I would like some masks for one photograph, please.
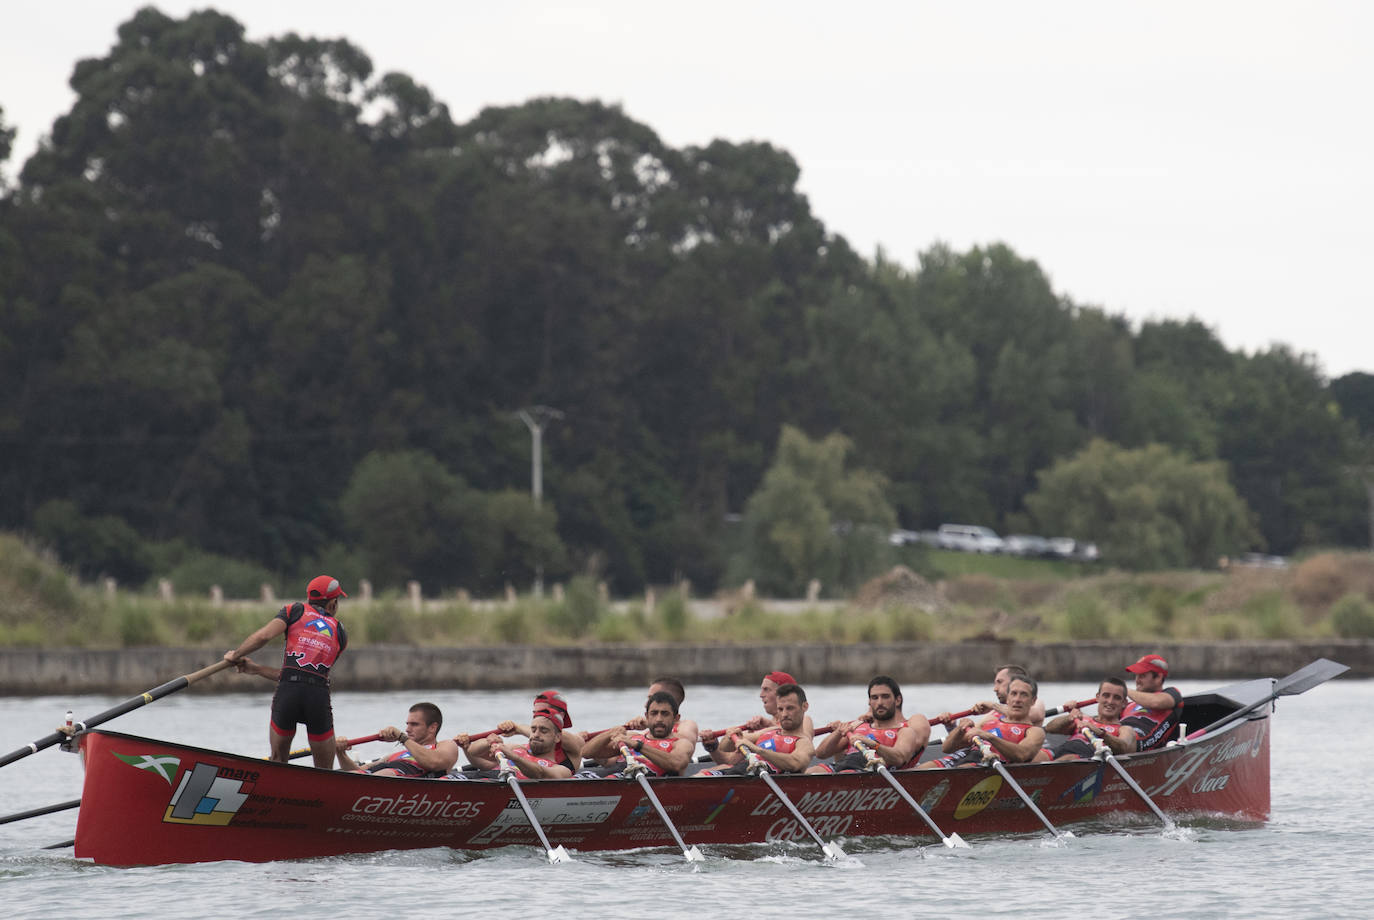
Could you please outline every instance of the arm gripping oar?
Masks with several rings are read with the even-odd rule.
[[[497,755],[503,779],[511,789],[524,813],[545,849],[551,865],[573,861],[564,846],[552,847],[545,833],[537,819],[520,785],[514,769],[504,754],[498,750]]]
[[[1129,787],[1150,809],[1161,821],[1167,830],[1173,830],[1176,826],[1173,820],[1161,810],[1158,806],[1129,774],[1096,731],[1085,726],[1083,732],[1091,742],[1097,757],[1106,761]]]
[[[649,783],[645,774],[648,768],[634,756],[626,745],[621,744],[621,751],[627,765],[623,772],[626,777],[636,779],[648,799],[654,807],[682,851],[685,858],[690,862],[703,862],[704,857],[696,846],[688,846],[668,815],[664,807]]]
[[[968,844],[955,832],[949,835],[945,835],[926,811],[892,774],[875,750],[869,744],[856,741],[856,745],[863,753],[869,768],[883,777],[915,811],[926,824],[942,841],[947,848],[969,848]]]
[[[990,764],[1028,807],[1045,826],[1054,838],[1058,839],[1064,836],[1051,823],[1019,784],[1010,774],[1006,767],[993,751],[992,747],[985,739],[977,738],[975,742],[982,753],[984,766]]]
[[[184,688],[195,682],[232,666],[232,661],[222,660],[193,673],[176,678],[126,701],[87,720],[73,722],[73,731],[87,730]],[[0,758],[0,767],[61,742],[70,737],[67,732],[56,731]]]
[[[745,750],[743,753],[748,763],[748,772],[760,777],[820,848],[827,861],[835,862],[847,858],[847,854],[835,843],[826,843],[791,800],[781,789],[771,775],[766,763],[751,751]]]

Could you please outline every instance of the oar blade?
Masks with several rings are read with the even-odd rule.
[[[563,845],[560,845],[547,851],[547,856],[550,863],[555,865],[574,861],[571,856]]]
[[[688,861],[694,863],[705,862],[705,858],[696,845],[692,845],[684,851],[684,855]]]
[[[1274,695],[1298,695],[1348,671],[1349,667],[1326,658],[1320,658],[1277,682],[1274,689]]]
[[[943,838],[943,842],[946,847],[952,849],[969,849],[970,847],[957,832],[953,832]]]
[[[849,856],[840,846],[837,842],[832,841],[827,843],[822,844],[822,850],[828,862],[838,862],[848,860]]]

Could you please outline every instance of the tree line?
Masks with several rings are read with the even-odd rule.
[[[747,562],[790,591],[808,565],[850,584],[884,561],[847,536],[861,530],[967,521],[1018,531],[1074,526],[1076,537],[1103,537],[1125,565],[1206,564],[1219,552],[1367,543],[1367,501],[1358,471],[1374,411],[1374,379],[1360,373],[1328,382],[1312,359],[1279,345],[1254,354],[1231,352],[1199,321],[1131,321],[1056,294],[1041,267],[1003,245],[923,251],[915,268],[860,255],[812,214],[791,155],[763,141],[673,148],[616,106],[556,97],[488,109],[461,125],[429,90],[401,72],[376,75],[365,52],[349,42],[288,35],[254,43],[236,20],[209,9],[176,19],[146,7],[121,26],[108,56],[78,62],[70,80],[77,99],[0,199],[0,528],[37,535],[83,571],[135,583],[166,567],[350,575],[478,590],[591,571],[621,591],[684,578],[709,591]],[[544,503],[530,501],[530,434],[514,413],[539,404],[563,413],[544,433]],[[0,163],[13,140],[0,112]]]

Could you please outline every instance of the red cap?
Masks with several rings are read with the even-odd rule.
[[[798,682],[789,674],[779,670],[771,672],[764,676],[764,679],[769,680],[779,686],[786,684],[795,684]]]
[[[557,691],[550,690],[543,692],[536,696],[534,703],[534,713],[547,715],[551,718],[562,728],[566,729],[572,725],[572,721],[567,703]]]
[[[1135,663],[1126,667],[1126,671],[1137,674],[1152,672],[1168,676],[1168,664],[1164,658],[1156,654],[1150,654],[1141,658]]]
[[[340,585],[338,580],[328,575],[320,575],[311,580],[308,585],[307,591],[308,599],[313,600],[326,600],[338,597],[348,597]]]

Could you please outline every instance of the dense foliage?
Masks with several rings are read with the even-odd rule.
[[[867,525],[925,527],[955,519],[1017,529],[1035,527],[1037,475],[1102,439],[1127,450],[1161,447],[1227,481],[1254,516],[1255,530],[1229,529],[1227,552],[1367,540],[1364,488],[1350,466],[1358,442],[1352,420],[1370,418],[1374,392],[1353,385],[1336,394],[1311,360],[1279,346],[1255,355],[1230,353],[1198,322],[1131,323],[1056,295],[1041,268],[1001,245],[922,252],[917,269],[862,258],[811,214],[793,157],[764,142],[673,148],[613,105],[542,98],[455,124],[441,101],[404,74],[374,75],[366,53],[346,41],[286,36],[254,43],[235,20],[210,10],[174,20],[149,7],[124,24],[107,57],[79,62],[70,83],[78,98],[0,201],[0,527],[36,533],[86,572],[136,581],[199,552],[295,576],[315,566],[472,591],[587,571],[622,591],[683,578],[709,590],[727,571],[731,513],[785,502],[785,475],[766,476],[786,424],[820,441],[841,432],[848,461],[881,496]],[[836,512],[806,498],[812,533],[745,548],[779,586],[796,587],[808,565],[843,581],[860,576],[850,556],[815,558],[802,543]],[[530,436],[514,410],[543,403],[564,413],[545,433],[544,505],[528,504]],[[0,158],[13,137],[0,120]]]

